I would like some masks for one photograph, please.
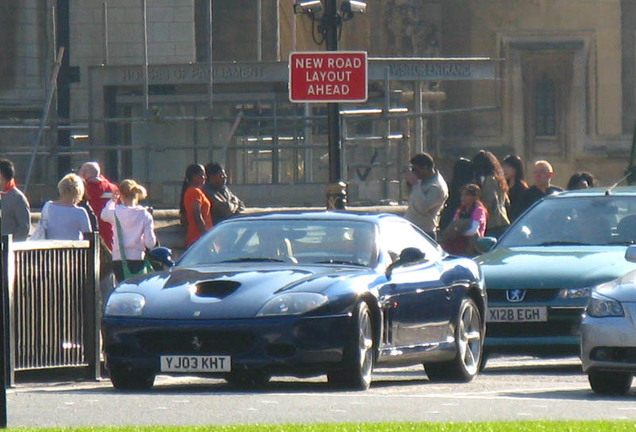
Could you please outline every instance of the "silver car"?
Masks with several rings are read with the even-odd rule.
[[[614,280],[597,286],[593,289],[581,323],[581,358],[584,372],[588,375],[589,382],[594,392],[605,394],[627,394],[630,390],[633,377],[636,372],[636,271],[632,271],[624,276]],[[636,262],[636,245],[632,245],[627,249],[625,257],[628,261]]]

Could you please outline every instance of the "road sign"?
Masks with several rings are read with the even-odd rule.
[[[289,59],[289,97],[291,102],[365,102],[368,97],[367,53],[355,51],[328,51],[326,52],[291,52]]]

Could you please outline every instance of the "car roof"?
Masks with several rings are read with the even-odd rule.
[[[374,223],[379,223],[380,220],[390,218],[402,218],[401,216],[390,213],[382,213],[336,210],[314,210],[304,211],[270,211],[239,216],[229,220],[235,220],[239,219],[244,220],[256,219],[261,220],[301,220],[305,219],[322,220],[362,221]]]
[[[636,187],[624,186],[611,188],[611,187],[583,189],[573,190],[568,190],[546,197],[551,199],[558,198],[560,199],[572,197],[582,197],[605,196],[636,196]]]

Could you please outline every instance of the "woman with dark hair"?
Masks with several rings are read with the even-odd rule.
[[[203,234],[213,226],[211,212],[212,205],[202,189],[206,179],[206,175],[205,168],[199,164],[192,164],[187,167],[185,177],[182,187],[180,203],[180,212],[181,222],[186,228],[186,247],[188,247],[198,239]]]
[[[567,190],[586,189],[594,187],[596,182],[592,174],[588,172],[575,172],[570,178],[567,185]]]
[[[520,214],[522,210],[519,204],[521,195],[529,187],[525,180],[525,170],[523,162],[520,156],[516,155],[507,155],[502,162],[502,168],[509,188],[508,195],[510,203],[508,211],[508,215],[511,222],[515,220]]]
[[[441,213],[440,224],[440,231],[443,231],[452,221],[456,211],[460,204],[461,198],[461,190],[463,186],[472,182],[474,178],[473,165],[469,159],[463,157],[459,157],[454,164],[449,190],[449,196]]]
[[[489,151],[482,150],[472,159],[475,176],[475,181],[481,189],[481,201],[488,211],[488,222],[486,235],[495,237],[499,237],[503,232],[511,224],[507,212],[507,207],[509,206],[508,187],[501,165],[495,155]]]
[[[440,243],[447,252],[456,255],[473,256],[479,253],[474,242],[476,238],[484,236],[487,226],[488,211],[480,200],[480,189],[478,185],[474,184],[466,184],[461,189],[461,202],[454,216],[453,220],[441,236]]]

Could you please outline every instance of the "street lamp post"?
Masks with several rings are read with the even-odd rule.
[[[338,209],[345,209],[347,197],[346,184],[342,179],[341,158],[341,153],[342,145],[340,131],[340,103],[327,103],[328,150],[329,154],[329,184],[327,190],[327,208]],[[337,4],[337,0],[325,0],[325,11],[323,16],[325,27],[325,42],[327,51],[338,51],[338,29],[340,25]]]
[[[308,15],[312,20],[312,35],[314,30],[313,25],[317,22],[317,28],[320,39],[313,38],[317,44],[325,43],[327,51],[338,51],[339,37],[343,21],[352,19],[355,13],[362,13],[366,11],[366,3],[362,1],[350,0],[343,0],[338,8],[338,0],[296,0],[294,6],[294,13]],[[340,107],[338,102],[328,102],[327,106],[329,169],[329,184],[327,188],[327,209],[344,209],[347,201],[346,184],[342,178],[341,159],[342,145],[340,131]],[[321,13],[320,17],[316,16]]]

